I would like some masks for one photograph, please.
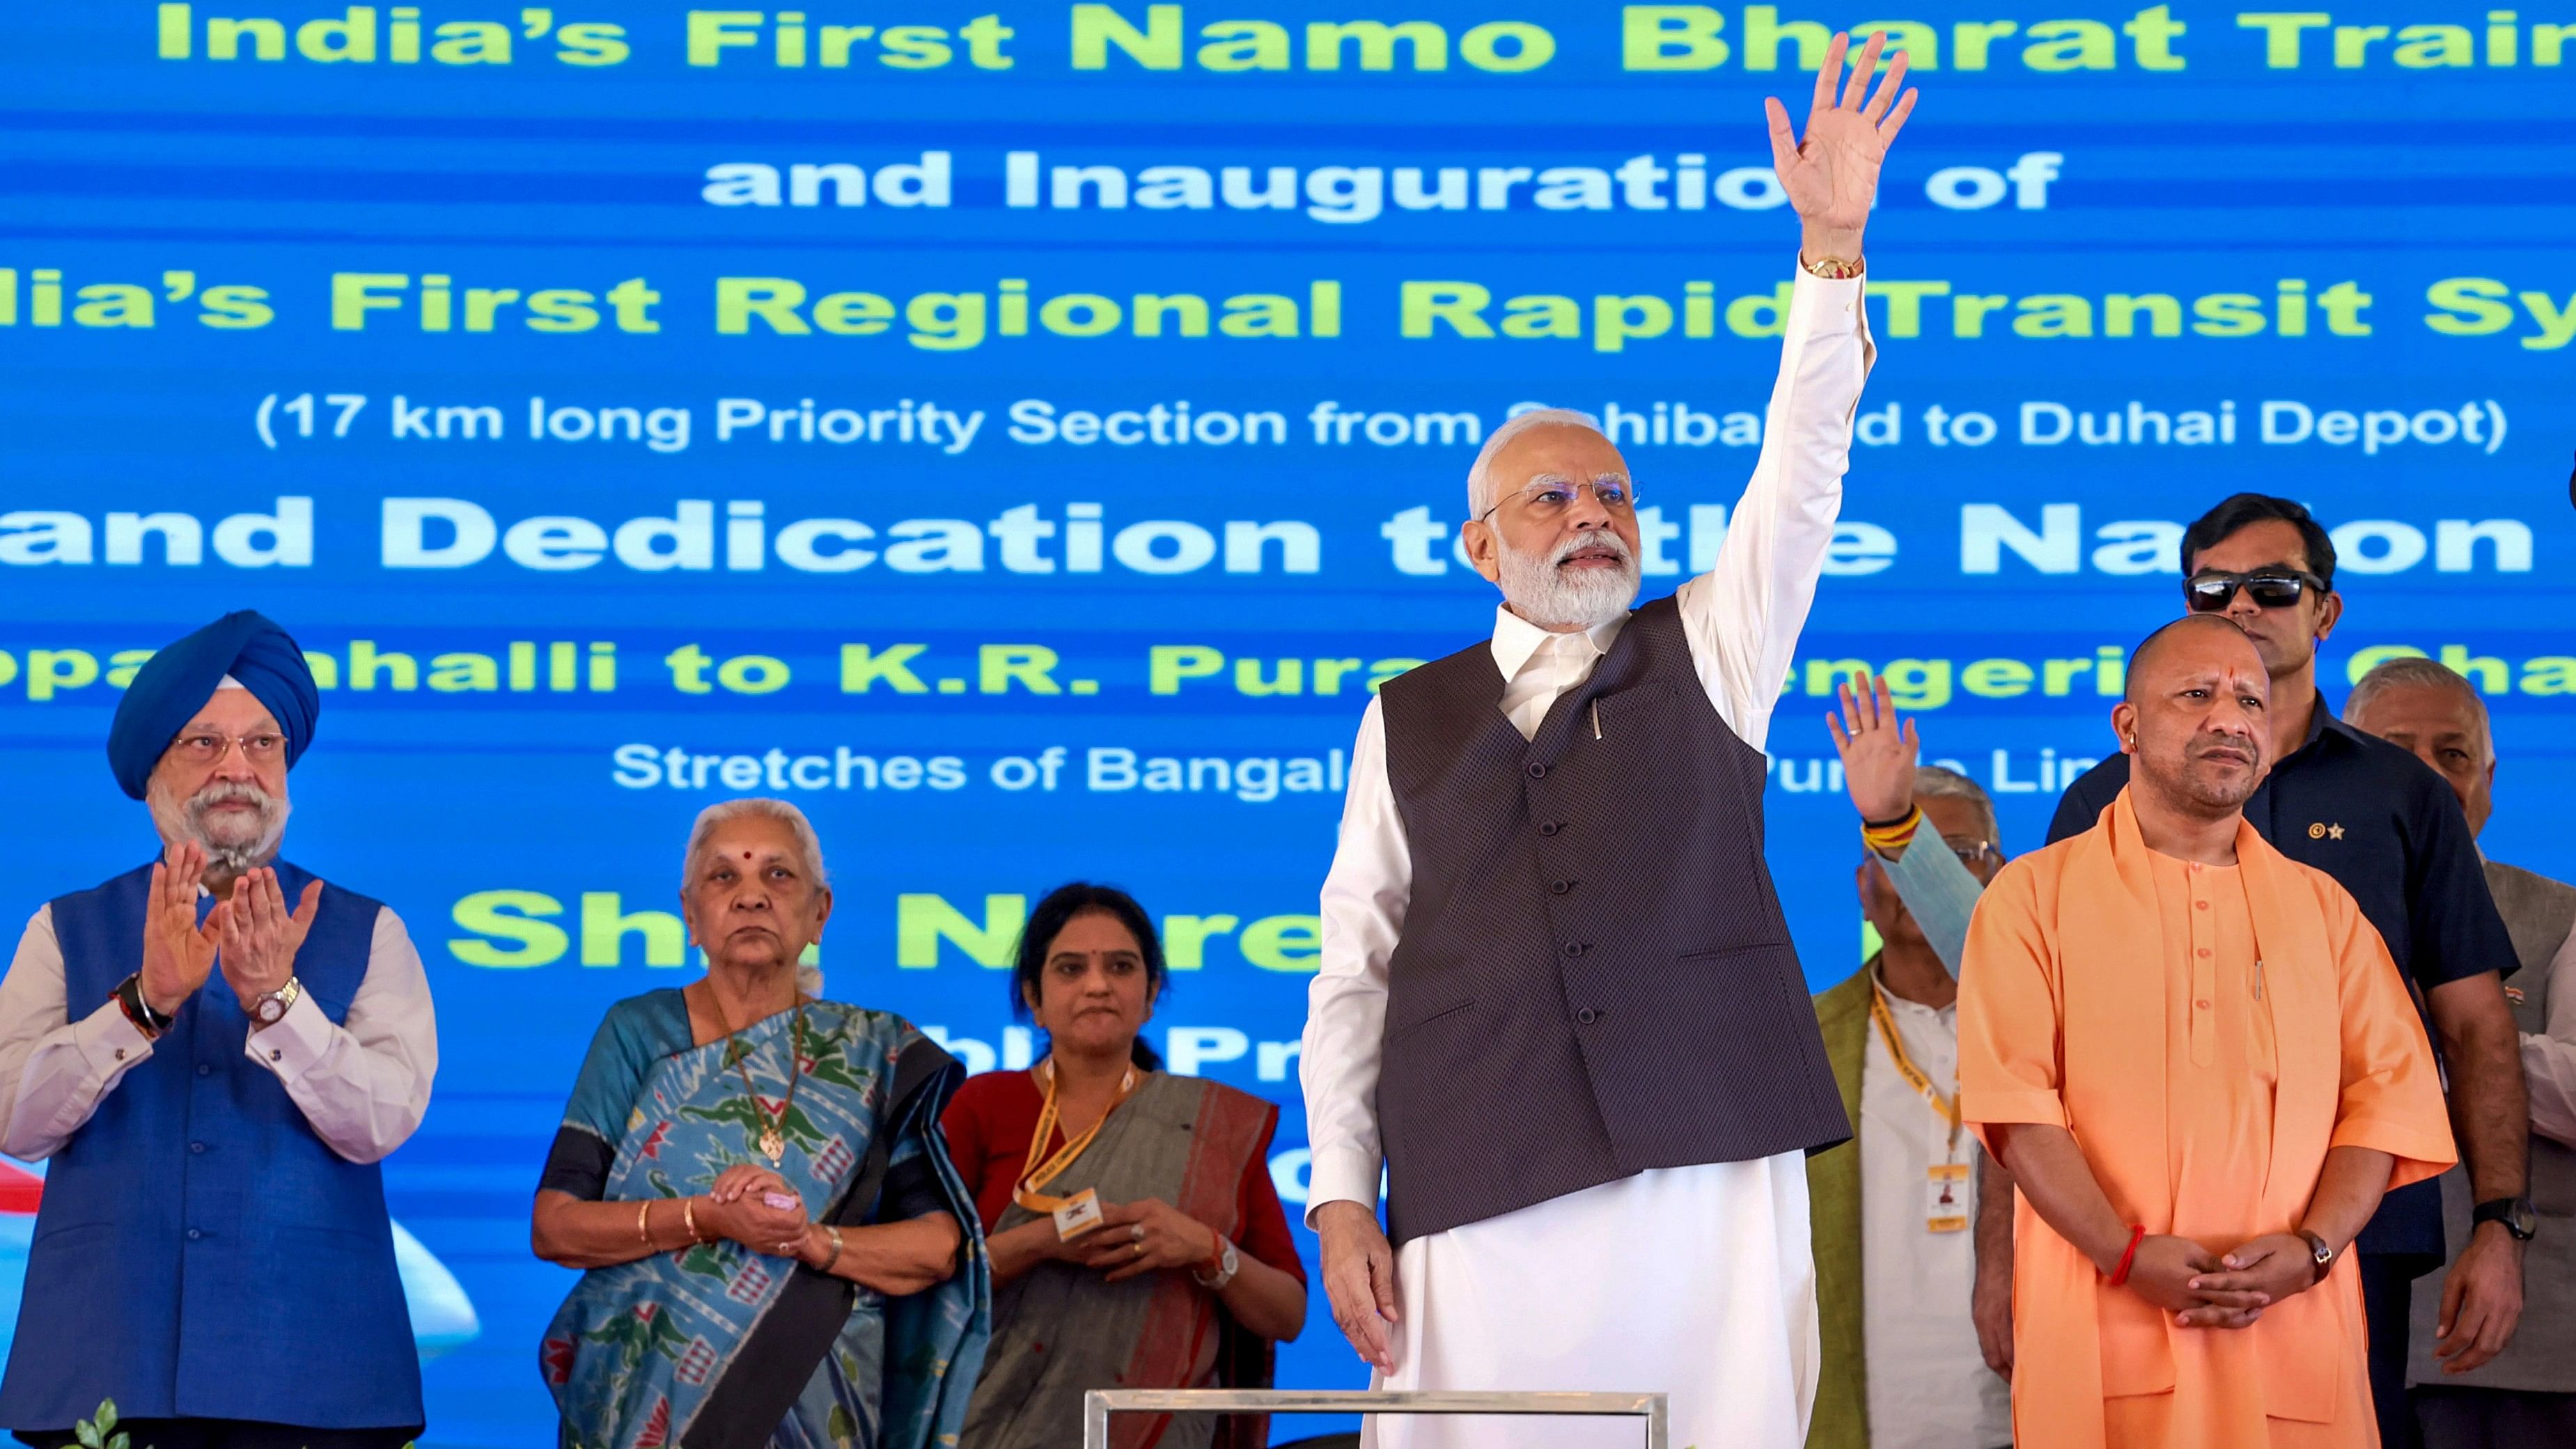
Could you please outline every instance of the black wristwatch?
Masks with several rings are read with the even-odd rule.
[[[2472,1226],[2489,1221],[2501,1222],[2517,1241],[2530,1241],[2536,1234],[2536,1213],[2528,1196],[2492,1200],[2475,1205],[2472,1216]]]

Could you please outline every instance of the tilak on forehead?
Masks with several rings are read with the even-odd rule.
[[[221,688],[241,688],[266,707],[286,739],[286,761],[291,769],[313,740],[318,717],[318,690],[298,644],[281,627],[254,610],[233,612],[157,651],[136,673],[117,709],[106,744],[116,781],[132,799],[144,798],[153,769],[176,736]]]

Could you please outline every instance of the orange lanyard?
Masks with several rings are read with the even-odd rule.
[[[1091,1127],[1042,1162],[1038,1158],[1058,1126],[1057,1087],[1059,1080],[1051,1061],[1044,1064],[1049,1085],[1026,1157],[1031,1166],[1014,1189],[1014,1202],[1033,1213],[1051,1214],[1067,1205],[1070,1199],[1047,1196],[1040,1191],[1069,1168],[1093,1142],[1116,1109],[1132,1094],[1137,1078],[1132,1069],[1123,1076],[1118,1095]]]
[[[1944,1097],[1932,1084],[1926,1075],[1911,1061],[1902,1044],[1882,992],[1873,986],[1871,997],[1871,1018],[1892,1060],[1907,1083],[1930,1103],[1938,1115],[1949,1125],[1954,1139],[1961,1126],[1960,1111],[1954,1099]]]

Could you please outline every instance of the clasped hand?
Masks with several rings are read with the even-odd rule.
[[[810,1216],[799,1194],[778,1173],[754,1164],[739,1163],[725,1169],[702,1199],[695,1218],[700,1234],[737,1242],[759,1255],[800,1257],[810,1233]],[[783,1207],[772,1204],[773,1197],[792,1205]]]
[[[2313,1286],[2315,1267],[2309,1244],[2296,1234],[2275,1233],[2253,1239],[2220,1256],[2188,1238],[2160,1235],[2143,1238],[2133,1256],[2127,1286],[2152,1304],[2173,1314],[2176,1325],[2188,1327],[2245,1328],[2259,1320],[2265,1309]]]
[[[1103,1204],[1101,1224],[1071,1241],[1059,1240],[1054,1257],[1104,1272],[1104,1281],[1116,1282],[1157,1271],[1200,1267],[1219,1251],[1216,1231],[1156,1197],[1125,1204]]]

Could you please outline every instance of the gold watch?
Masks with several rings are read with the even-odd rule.
[[[254,1000],[250,1013],[254,1030],[263,1029],[281,1020],[301,996],[300,980],[291,977],[281,988],[262,995]]]

